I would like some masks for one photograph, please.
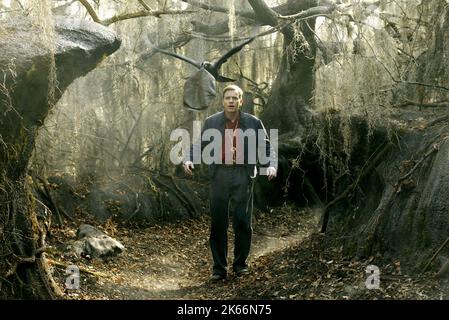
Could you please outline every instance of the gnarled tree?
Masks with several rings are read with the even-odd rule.
[[[294,198],[308,198],[309,203],[325,203],[321,231],[334,241],[342,243],[349,256],[379,255],[384,258],[400,260],[407,270],[420,270],[434,252],[447,237],[449,229],[449,202],[444,195],[448,184],[447,165],[447,141],[448,71],[447,58],[449,10],[446,1],[402,1],[391,3],[387,1],[366,1],[336,4],[329,1],[288,1],[283,5],[271,8],[263,1],[248,0],[254,12],[236,11],[243,24],[254,23],[271,26],[282,32],[284,40],[282,62],[262,117],[267,126],[280,129],[280,154],[291,160],[290,165],[298,174],[287,173],[283,176],[289,180]],[[195,24],[200,33],[219,29]],[[197,6],[196,1],[184,1]],[[320,16],[320,26],[315,25]],[[221,8],[207,8],[217,11]]]
[[[51,19],[45,20],[46,26],[36,18],[16,17],[2,21],[0,29],[0,46],[2,53],[0,60],[0,237],[0,290],[2,298],[38,298],[43,299],[59,297],[61,293],[60,288],[53,281],[45,259],[45,231],[37,216],[38,205],[34,201],[28,188],[27,170],[38,130],[42,125],[50,110],[71,82],[91,70],[106,56],[118,49],[120,42],[114,33],[103,26],[61,18]]]
[[[163,48],[183,46],[195,37],[214,39],[227,32],[235,36],[235,30],[228,27],[271,26],[260,33],[282,32],[283,50],[280,67],[261,117],[268,127],[280,129],[280,152],[285,164],[281,169],[282,184],[290,182],[290,196],[318,203],[325,203],[322,231],[327,231],[327,236],[344,244],[348,255],[372,255],[376,253],[406,262],[412,268],[426,259],[448,235],[448,200],[443,196],[447,185],[447,116],[434,119],[437,112],[424,112],[447,107],[447,73],[448,6],[444,0],[420,1],[365,1],[337,4],[333,1],[289,0],[280,6],[270,7],[262,0],[249,0],[246,9],[235,8],[235,21],[228,21],[229,8],[191,0],[183,0],[191,6],[226,14],[218,23],[211,25],[193,20],[192,31],[158,44]],[[49,74],[53,63],[42,54],[40,63],[32,64],[20,72],[16,71],[17,62],[1,57],[0,61],[7,80],[1,88],[3,113],[0,145],[3,174],[0,182],[2,223],[0,229],[6,258],[1,265],[4,292],[10,295],[48,297],[48,289],[42,275],[42,234],[37,227],[34,210],[26,194],[25,172],[36,132],[48,112],[48,79],[36,81],[36,70],[42,70],[41,74]],[[71,79],[93,68],[99,56],[90,54],[82,71],[71,67],[72,56],[57,55],[54,63],[61,91],[71,80],[61,81],[70,73]],[[18,90],[22,82],[31,83],[40,90],[40,102],[32,105],[26,100],[30,95]],[[150,47],[134,61],[137,66],[144,65],[155,52]],[[111,52],[116,46],[116,39],[98,47],[99,52]],[[82,1],[94,19],[107,25],[113,20],[100,20],[86,1]],[[145,6],[139,16],[153,15]],[[24,282],[23,288],[37,288],[34,293],[30,290],[15,290]],[[0,41],[7,38],[1,28]],[[126,14],[116,19],[132,17]],[[63,31],[64,37],[71,32]]]

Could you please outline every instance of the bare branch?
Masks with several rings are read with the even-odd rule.
[[[182,10],[160,10],[148,11],[149,7],[145,2],[139,1],[145,8],[145,10],[117,15],[107,19],[101,20],[94,9],[87,0],[78,0],[86,9],[94,21],[103,25],[108,26],[116,22],[125,20],[130,19],[142,17],[153,16],[158,18],[162,15],[176,15],[181,14],[192,13],[196,11]]]
[[[243,18],[247,21],[240,21],[241,25],[269,24],[274,27],[257,35],[257,38],[280,30],[288,35],[292,32],[289,28],[293,20],[284,20],[280,21],[276,18],[280,15],[288,14],[294,12],[303,11],[307,12],[300,17],[306,18],[307,14],[311,14],[309,18],[314,18],[317,13],[324,13],[324,8],[328,9],[328,7],[322,7],[317,11],[307,11],[311,6],[316,5],[316,1],[312,0],[294,2],[288,5],[281,5],[270,9],[263,0],[250,0],[250,4],[256,8],[256,13],[251,13],[248,11],[240,11],[235,13]],[[195,21],[191,22],[193,26],[193,32],[189,32],[179,36],[176,40],[170,43],[166,43],[158,44],[158,47],[165,49],[170,48],[177,48],[182,46],[189,42],[192,38],[201,38],[210,41],[224,41],[224,37],[217,36],[228,32],[228,20],[225,19],[213,25],[209,25],[205,24],[200,21]],[[228,13],[228,9],[223,7],[210,5],[202,3],[196,0],[181,0],[184,2],[197,7],[215,12]],[[139,64],[150,58],[156,51],[150,47],[146,52],[142,54],[137,58],[136,63]]]
[[[275,26],[278,25],[278,18],[279,14],[278,14],[273,10],[262,0],[248,0],[253,9],[256,14],[258,20],[262,22],[271,26]]]
[[[194,38],[200,38],[209,41],[221,42],[222,41],[231,41],[230,37],[222,36],[218,36],[213,34],[213,38],[210,33],[206,33],[190,32],[188,33],[180,34],[176,40],[172,42],[160,43],[159,42],[158,47],[163,49],[172,48],[179,48],[183,46],[189,42]],[[136,60],[136,64],[141,64],[151,57],[157,52],[154,48],[150,46],[147,51],[139,56]],[[284,24],[280,24],[256,35],[255,37],[261,37],[278,31],[286,25]],[[130,63],[126,62],[121,66],[126,66]],[[240,37],[237,39],[249,39],[244,37]]]
[[[289,2],[269,9],[280,15],[289,15],[301,11],[305,10],[311,7],[317,6],[317,0],[308,0],[304,1],[297,1]],[[182,1],[199,8],[216,12],[225,13],[227,14],[229,10],[226,8],[202,3],[196,0],[182,0]],[[247,18],[253,20],[257,20],[257,16],[251,11],[244,11],[240,10],[236,11],[236,15],[242,17]],[[323,0],[321,2],[325,4],[331,3]]]
[[[188,4],[202,9],[222,13],[228,14],[229,10],[228,8],[223,7],[209,4],[200,2],[195,0],[182,0],[183,2],[188,3]],[[250,11],[236,11],[236,15],[242,17],[253,20],[257,19],[254,13]]]
[[[139,3],[148,11],[152,11],[152,9],[146,4],[144,0],[138,0]]]
[[[317,1],[313,0],[299,1],[290,2],[272,8],[268,7],[263,0],[254,0],[249,2],[252,5],[253,9],[256,8],[255,12],[237,10],[236,15],[243,18],[249,19],[251,21],[246,21],[245,25],[251,25],[257,23],[268,24],[266,25],[276,26],[278,21],[277,17],[284,16],[300,11],[306,10],[317,5]],[[228,19],[221,21],[216,25],[208,26],[197,22],[198,27],[195,31],[211,34],[217,34],[215,31],[211,32],[204,30],[208,27],[212,30],[221,30],[220,34],[228,31]],[[229,10],[226,8],[202,3],[196,0],[182,0],[182,1],[199,8],[216,12],[227,14]],[[304,18],[313,18],[316,13],[312,11],[309,16],[304,15]],[[323,9],[328,7],[319,7]]]
[[[251,37],[244,37],[246,36],[241,37],[237,37],[231,38],[230,36],[216,35],[212,36],[209,34],[202,33],[196,32],[188,32],[187,34],[193,38],[197,39],[201,39],[206,41],[217,42],[223,42],[240,41],[244,41],[249,39]]]
[[[25,8],[21,2],[20,0],[16,0],[16,1],[19,5],[22,10],[25,10]]]
[[[90,16],[92,17],[93,21],[98,22],[96,23],[101,23],[101,21],[98,16],[95,10],[94,9],[87,0],[78,0],[86,9]]]
[[[276,27],[280,25],[278,17],[280,15],[272,9],[262,0],[248,0],[253,9],[256,14],[257,20],[265,24],[267,24],[273,27]],[[280,30],[286,38],[292,40],[294,33],[292,26],[289,24],[283,26]]]
[[[295,19],[293,20],[309,18],[313,16],[327,15],[333,12],[333,11],[338,7],[334,5],[332,6],[321,6],[315,7],[305,10],[293,15],[286,16],[282,16],[282,15],[278,16],[279,19],[286,19],[290,20]]]
[[[108,26],[116,22],[125,20],[130,19],[142,17],[153,16],[158,18],[162,15],[176,15],[189,13],[193,13],[196,11],[180,10],[158,10],[152,11],[150,12],[146,10],[141,10],[143,11],[139,11],[131,13],[127,13],[119,15],[114,16],[108,19],[106,19],[100,22],[102,24]]]

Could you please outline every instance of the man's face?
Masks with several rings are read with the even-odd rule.
[[[225,92],[223,100],[224,111],[228,113],[232,113],[237,112],[242,104],[242,98],[240,97],[238,92],[234,90],[229,90]]]

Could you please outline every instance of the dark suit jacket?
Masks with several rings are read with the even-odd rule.
[[[270,166],[277,168],[277,156],[271,145],[266,131],[261,120],[251,114],[240,112],[239,124],[238,127],[244,132],[248,129],[254,130],[256,137],[256,148],[251,148],[257,150],[263,146],[259,140],[258,130],[263,130],[264,135],[266,157],[269,157],[269,162],[265,163],[260,163],[258,156],[255,157],[260,167],[264,167],[266,168]],[[223,110],[211,116],[206,119],[203,127],[201,136],[203,136],[204,131],[208,129],[216,129],[221,132],[221,137],[223,137],[225,133],[225,123],[226,119]],[[248,145],[249,139],[244,139],[244,164],[250,177],[254,178],[257,173],[256,164],[248,163],[250,158],[248,155]],[[193,152],[201,154],[205,146],[207,146],[211,141],[196,141],[191,147],[183,161],[194,161]],[[214,177],[216,166],[221,164],[213,163],[209,165],[209,174],[211,179]]]

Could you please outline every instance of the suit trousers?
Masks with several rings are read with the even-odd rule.
[[[247,267],[247,259],[250,251],[252,232],[253,189],[253,180],[248,174],[246,166],[242,165],[217,165],[210,187],[210,201],[211,221],[210,244],[214,264],[213,269],[213,274],[227,275],[227,269],[228,237],[229,213],[232,209],[233,218],[234,242],[234,250],[233,271],[238,271]]]

